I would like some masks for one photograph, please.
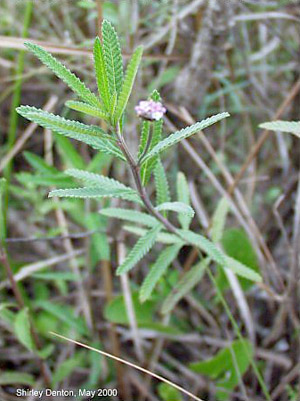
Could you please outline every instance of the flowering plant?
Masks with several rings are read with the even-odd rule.
[[[231,269],[237,274],[253,281],[261,281],[261,275],[225,254],[218,246],[218,236],[211,240],[189,229],[195,212],[190,205],[189,190],[185,176],[179,172],[177,179],[177,200],[171,201],[168,182],[161,158],[162,154],[176,144],[209,126],[229,116],[226,112],[215,115],[166,136],[162,135],[163,119],[166,110],[157,91],[153,92],[147,101],[141,101],[135,108],[137,115],[142,118],[140,143],[137,153],[133,154],[127,146],[124,118],[130,96],[142,57],[143,48],[139,46],[134,52],[124,74],[122,57],[118,38],[112,25],[105,20],[102,26],[102,42],[97,37],[94,44],[94,62],[98,91],[98,95],[90,91],[83,82],[50,54],[38,45],[26,42],[27,48],[31,51],[78,95],[81,101],[68,101],[65,106],[103,120],[107,128],[106,130],[95,125],[88,125],[61,117],[29,106],[22,106],[17,109],[18,113],[27,119],[59,134],[86,143],[100,152],[109,154],[127,165],[134,178],[135,188],[130,187],[112,178],[82,170],[75,169],[67,170],[66,173],[83,183],[82,187],[52,190],[48,196],[86,198],[118,198],[124,201],[136,203],[141,210],[129,208],[102,208],[100,214],[142,226],[132,226],[128,229],[140,237],[116,271],[118,275],[128,272],[149,252],[156,242],[162,242],[165,246],[145,278],[140,290],[140,300],[144,301],[151,297],[154,288],[178,254],[181,248],[186,245],[195,247],[199,252],[199,262],[184,274],[176,287],[165,300],[162,306],[162,313],[168,313],[182,297],[198,283],[206,269],[214,262],[225,269]],[[147,191],[147,184],[150,179],[154,180],[156,191],[156,202],[152,200]],[[174,212],[178,218],[169,217],[170,212]]]

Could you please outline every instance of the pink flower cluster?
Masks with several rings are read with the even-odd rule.
[[[140,101],[138,105],[134,108],[138,116],[144,119],[152,121],[156,121],[161,119],[166,112],[166,108],[163,106],[161,102],[156,102],[152,100],[149,100],[145,101]]]

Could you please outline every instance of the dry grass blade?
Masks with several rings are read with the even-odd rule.
[[[168,380],[163,377],[130,362],[103,351],[97,349],[90,346],[66,337],[51,331],[49,333],[57,337],[95,352],[110,358],[127,365],[145,373],[173,387],[181,392],[198,401],[205,401],[198,397],[183,388],[176,384]]]

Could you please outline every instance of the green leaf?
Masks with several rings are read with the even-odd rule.
[[[107,189],[96,187],[91,186],[87,187],[66,189],[60,189],[51,191],[48,196],[51,197],[61,197],[84,198],[105,198],[103,197],[112,198],[119,198],[139,203],[141,203],[139,196],[135,194],[133,190],[115,189]]]
[[[275,131],[279,131],[283,132],[290,133],[300,138],[300,121],[283,121],[277,120],[279,121],[275,121],[263,123],[259,125],[259,127],[265,129]]]
[[[74,356],[65,360],[59,364],[56,368],[52,378],[52,383],[53,387],[57,387],[55,386],[60,382],[62,382],[65,378],[69,377],[76,368],[82,366],[84,358],[84,354],[81,352],[76,352]]]
[[[142,123],[141,135],[139,147],[138,154],[139,159],[143,153],[144,149],[145,149],[150,132],[150,128],[151,126],[150,121],[144,120]]]
[[[187,205],[190,206],[190,196],[188,184],[187,180],[185,176],[181,171],[177,175],[176,190],[177,188],[177,197],[178,201]],[[190,225],[193,216],[194,215],[190,216],[187,214],[179,214],[178,219],[183,229],[188,229]]]
[[[225,112],[218,114],[196,123],[172,134],[160,142],[155,146],[151,150],[145,157],[144,161],[148,160],[154,156],[159,154],[163,151],[183,140],[200,131],[227,117],[229,117],[229,113]]]
[[[227,255],[242,263],[247,266],[255,272],[259,273],[260,271],[258,259],[255,251],[246,233],[243,229],[235,228],[225,230],[222,239],[222,244],[223,248]],[[223,289],[227,288],[228,284],[226,277],[224,277],[224,273],[220,270],[220,277],[218,277],[218,283],[222,285]],[[241,285],[244,290],[248,289],[252,283],[247,280],[240,278]]]
[[[106,111],[109,111],[110,103],[110,97],[109,86],[106,67],[105,62],[103,49],[99,38],[97,36],[94,43],[94,64],[96,76],[97,81],[98,91],[105,107]]]
[[[35,378],[31,374],[12,371],[6,371],[0,374],[0,385],[3,386],[15,384],[21,384],[30,386],[34,386],[35,382]]]
[[[157,220],[153,217],[145,213],[140,212],[138,211],[119,208],[106,208],[100,210],[100,214],[104,215],[105,216],[111,217],[123,220],[144,225],[151,227],[157,224]]]
[[[232,342],[229,347],[227,347],[221,350],[213,357],[207,360],[190,364],[190,369],[197,373],[204,374],[212,379],[216,380],[217,388],[219,388],[216,394],[217,399],[221,401],[228,399],[228,395],[238,384],[240,379],[248,369],[251,361],[253,358],[253,348],[251,344],[248,340],[244,339],[245,340],[237,340]],[[222,391],[222,389],[226,390],[228,391]]]
[[[180,244],[184,245],[185,241],[177,236],[173,234],[166,232],[160,232],[157,236],[156,242],[159,242],[165,244]],[[123,228],[125,230],[136,235],[141,236],[145,235],[147,231],[146,229],[140,227],[124,225]]]
[[[115,113],[114,120],[119,121],[123,114],[128,102],[129,97],[131,93],[140,62],[142,58],[143,48],[141,45],[135,51],[132,56],[127,67],[122,87],[118,100]]]
[[[104,120],[108,120],[109,119],[109,115],[102,109],[98,106],[99,107],[95,107],[83,102],[69,100],[64,104],[68,107],[73,110],[81,112],[91,116],[99,118]]]
[[[123,78],[123,63],[121,51],[118,37],[115,30],[112,25],[108,20],[104,20],[102,24],[102,32],[103,42],[104,56],[105,64],[110,91],[111,97],[115,92],[119,94],[122,86]]]
[[[230,206],[228,201],[226,198],[222,198],[218,204],[212,219],[211,236],[213,242],[216,243],[220,242],[222,238],[226,221],[226,219],[229,209]]]
[[[158,120],[152,123],[152,127],[153,131],[152,135],[152,139],[150,144],[148,153],[144,156],[142,160],[141,171],[141,176],[143,184],[146,185],[150,179],[151,173],[154,169],[158,161],[158,156],[155,155],[155,156],[148,158],[149,153],[151,153],[151,150],[159,143],[161,139],[163,123],[163,119]]]
[[[178,230],[178,232],[183,239],[188,243],[190,243],[197,247],[202,251],[208,255],[211,259],[223,266],[225,265],[225,254],[210,241],[206,238],[203,236],[187,230]]]
[[[88,186],[97,187],[100,189],[111,190],[117,190],[124,191],[128,196],[132,195],[129,200],[137,201],[141,203],[139,196],[137,192],[131,188],[114,179],[110,178],[106,176],[88,172],[84,170],[74,169],[69,169],[65,171],[66,174],[83,182]]]
[[[15,110],[21,115],[29,120],[38,124],[43,127],[54,131],[62,135],[84,142],[93,147],[105,153],[111,154],[125,160],[125,159],[121,152],[113,142],[113,138],[108,135],[99,127],[91,125],[86,125],[77,121],[68,120],[61,117],[30,106],[20,106]]]
[[[36,306],[42,309],[57,318],[61,322],[65,323],[71,328],[77,330],[75,331],[82,335],[87,335],[87,329],[84,321],[82,317],[75,316],[74,309],[67,305],[61,305],[53,302],[53,301],[40,300],[36,302]]]
[[[96,95],[92,93],[78,77],[69,70],[48,52],[41,47],[33,43],[25,42],[25,46],[40,59],[40,61],[44,64],[56,74],[56,76],[63,80],[74,92],[86,102],[94,106],[100,106],[100,103]]]
[[[159,159],[154,170],[155,185],[156,191],[156,205],[162,204],[163,203],[170,202],[170,197],[169,186],[166,174],[162,163]]]
[[[166,314],[172,311],[178,302],[197,285],[202,278],[205,271],[207,267],[210,262],[210,258],[205,258],[198,263],[183,275],[166,299],[164,301],[161,310],[161,314]]]
[[[226,256],[225,259],[226,267],[228,268],[238,275],[247,279],[248,280],[256,282],[260,282],[262,281],[262,277],[256,272],[247,266],[235,259],[228,256]]]
[[[25,346],[28,350],[33,351],[35,350],[35,346],[32,338],[30,326],[29,315],[28,310],[26,307],[17,313],[14,324],[14,330],[17,337],[21,344]]]
[[[115,323],[120,324],[124,324],[129,325],[129,320],[127,314],[127,310],[125,300],[123,295],[121,295],[116,297],[105,306],[104,313],[105,318],[109,321]],[[139,326],[149,323],[148,324],[153,322],[153,318],[155,306],[155,303],[152,301],[145,302],[144,304],[141,304],[138,297],[138,295],[135,291],[132,295],[132,298],[136,319]]]
[[[179,251],[182,246],[181,244],[177,244],[170,246],[163,250],[159,256],[156,261],[152,266],[141,287],[140,292],[140,297],[141,303],[149,299],[156,285],[161,278],[164,274],[170,265],[177,256]]]
[[[164,211],[169,210],[167,211],[172,211],[176,212],[180,214],[186,215],[189,217],[193,217],[195,212],[194,211],[190,206],[184,203],[180,202],[166,202],[156,206],[156,210],[160,211]]]
[[[178,232],[182,238],[191,243],[207,254],[209,257],[224,268],[228,268],[237,274],[252,281],[257,282],[261,282],[262,280],[261,276],[248,267],[244,265],[238,261],[226,255],[215,245],[210,241],[204,237],[200,235],[190,231],[184,230],[178,230]]]
[[[158,391],[159,395],[163,401],[182,401],[182,396],[180,392],[178,390],[171,386],[165,383],[160,383],[158,386]]]
[[[131,250],[127,256],[122,264],[118,267],[117,272],[117,276],[125,273],[132,269],[150,250],[153,246],[155,242],[157,235],[162,228],[163,227],[159,224],[148,231],[144,236],[140,238]]]

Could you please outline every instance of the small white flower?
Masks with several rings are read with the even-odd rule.
[[[140,101],[138,105],[134,108],[138,116],[144,119],[152,121],[157,121],[161,119],[166,112],[166,108],[163,106],[161,102],[156,102],[152,100],[149,100],[145,101]]]

